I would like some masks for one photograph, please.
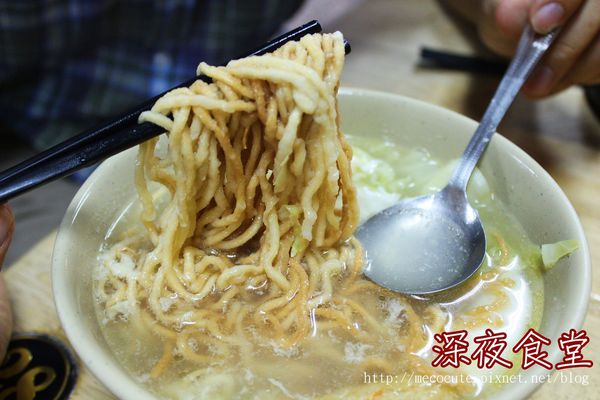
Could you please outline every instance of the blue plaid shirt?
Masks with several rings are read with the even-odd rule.
[[[256,47],[267,40],[299,6],[302,0],[0,0],[0,123],[3,135],[10,130],[39,150],[51,146],[193,76],[198,62],[220,63]]]

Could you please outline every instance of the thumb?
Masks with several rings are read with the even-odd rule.
[[[547,33],[565,24],[569,19],[580,7],[584,0],[534,0],[529,12],[529,19],[535,31],[542,34]]]
[[[6,254],[11,241],[14,228],[14,218],[10,209],[7,205],[0,205],[0,268],[1,268]]]

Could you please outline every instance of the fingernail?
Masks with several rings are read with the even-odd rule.
[[[533,27],[536,32],[544,34],[549,32],[558,27],[562,20],[565,13],[564,8],[560,3],[552,2],[546,4],[536,11],[531,21]]]
[[[536,69],[530,77],[527,82],[525,86],[525,90],[533,94],[543,94],[549,91],[553,82],[554,76],[554,72],[550,67],[546,66],[541,66]]]

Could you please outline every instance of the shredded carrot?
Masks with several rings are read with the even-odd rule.
[[[373,392],[370,398],[370,400],[375,400],[379,399],[383,396],[384,392],[384,389],[380,389],[374,392]]]

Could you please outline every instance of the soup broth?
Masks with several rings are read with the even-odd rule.
[[[468,188],[469,198],[480,214],[488,240],[486,256],[483,266],[468,282],[443,294],[426,296],[403,296],[379,287],[360,275],[353,273],[350,263],[331,273],[332,298],[322,300],[334,304],[325,312],[311,307],[309,335],[297,345],[287,346],[279,340],[266,340],[249,318],[233,319],[226,337],[203,339],[190,335],[184,339],[184,347],[197,356],[193,359],[181,357],[179,346],[169,348],[164,338],[128,310],[126,302],[108,304],[104,296],[106,273],[134,274],[136,255],[115,257],[115,248],[125,243],[138,254],[147,251],[148,240],[139,221],[140,208],[137,201],[132,201],[107,234],[95,273],[95,290],[97,298],[97,314],[105,339],[121,364],[140,382],[161,398],[184,399],[209,399],[416,398],[458,398],[491,393],[496,387],[482,383],[481,375],[490,371],[479,371],[473,365],[458,369],[431,367],[434,333],[467,329],[471,338],[490,328],[497,332],[507,332],[507,343],[514,343],[530,327],[538,327],[542,316],[543,292],[539,247],[531,242],[520,225],[497,198],[481,173],[476,171]],[[347,136],[354,152],[352,167],[361,213],[361,221],[404,198],[430,193],[445,186],[456,162],[433,159],[425,150],[400,147],[390,138],[368,138],[361,136]],[[471,381],[448,379],[442,383],[408,381],[407,375],[471,376]],[[250,306],[264,302],[260,288],[246,288],[250,294],[245,298]],[[356,260],[362,257],[350,242],[338,250],[347,253],[344,258]],[[179,298],[160,298],[161,306],[167,312]],[[183,319],[180,323],[182,329],[197,322]],[[237,313],[224,303],[221,313]],[[157,369],[167,358],[169,366],[156,373]],[[325,251],[321,256],[327,262],[329,255]],[[498,373],[515,373],[501,368]],[[515,361],[507,351],[504,357]]]

